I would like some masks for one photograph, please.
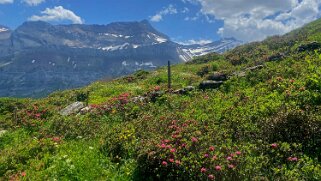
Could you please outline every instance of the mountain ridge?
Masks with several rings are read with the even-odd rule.
[[[113,78],[132,73],[140,69],[151,70],[164,65],[170,60],[174,64],[189,61],[195,56],[199,55],[190,50],[186,51],[184,46],[171,41],[169,37],[155,29],[146,19],[142,21],[128,22],[116,22],[105,25],[83,25],[79,24],[63,25],[53,25],[49,23],[41,21],[29,21],[24,23],[14,30],[0,33],[0,71],[1,75],[0,80],[1,85],[0,90],[0,96],[20,96],[24,97],[33,96],[42,96],[56,90],[79,87],[86,85],[94,81],[108,77]],[[207,48],[205,53],[215,51],[215,46],[214,49]],[[50,72],[58,72],[55,76]],[[227,50],[233,46],[226,46]],[[198,47],[198,52],[203,50]],[[234,46],[240,43],[236,41]],[[74,77],[68,74],[74,73]],[[32,86],[31,82],[36,82]]]

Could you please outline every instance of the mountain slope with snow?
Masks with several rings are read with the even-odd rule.
[[[42,21],[26,22],[13,31],[0,25],[0,96],[17,96],[22,97],[47,95],[53,91],[57,90],[77,87],[86,85],[94,81],[107,77],[113,78],[128,74],[141,69],[150,70],[165,65],[169,61],[176,63],[190,61],[194,56],[198,56],[213,52],[222,52],[236,45],[239,41],[229,40],[231,41],[224,40],[204,45],[181,45],[171,41],[169,37],[153,28],[147,20],[137,22],[117,22],[106,25],[53,25]]]

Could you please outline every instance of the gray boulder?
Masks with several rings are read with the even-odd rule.
[[[61,115],[66,116],[77,113],[86,106],[84,104],[83,102],[76,102],[68,106],[62,110],[60,112]]]
[[[274,55],[273,55],[269,57],[268,58],[269,63],[270,62],[275,61],[279,61],[285,58],[285,54],[283,53],[278,53]]]
[[[298,52],[308,51],[315,50],[321,48],[321,44],[318,42],[315,41],[305,44],[299,46],[298,48]]]
[[[207,80],[220,81],[226,81],[228,79],[228,75],[220,72],[215,72],[215,73],[208,76],[207,79]]]
[[[208,89],[216,89],[220,87],[224,82],[222,81],[217,81],[207,80],[202,82],[201,82],[199,86],[199,88],[203,90]]]
[[[245,70],[253,71],[258,70],[265,68],[264,67],[264,65],[258,65],[256,66],[250,67]]]
[[[146,102],[147,98],[143,96],[138,96],[134,97],[130,100],[135,103],[139,103]]]
[[[172,92],[175,94],[182,94],[180,95],[186,94],[191,91],[195,90],[195,87],[191,86],[188,86],[182,89],[179,89]]]
[[[188,86],[183,89],[187,91],[191,91],[195,90],[195,87],[194,86]]]

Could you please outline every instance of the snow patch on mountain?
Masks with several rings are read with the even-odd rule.
[[[0,68],[10,65],[12,62],[7,62],[5,63],[0,63]]]
[[[9,29],[4,28],[0,28],[0,33],[3,32],[9,31]]]
[[[129,43],[125,43],[121,45],[111,46],[109,46],[101,48],[101,47],[97,49],[101,49],[105,51],[114,51],[118,50],[127,49],[128,48],[130,44]]]
[[[117,38],[123,38],[128,39],[134,37],[132,36],[119,34],[109,33],[104,33],[105,36],[109,36]]]
[[[134,44],[131,46],[135,49],[141,46],[139,45]]]

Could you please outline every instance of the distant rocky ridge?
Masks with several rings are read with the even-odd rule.
[[[223,52],[236,46],[242,43],[234,39],[227,39],[209,44],[203,45],[181,45],[171,41],[169,37],[158,31],[151,26],[147,20],[139,22],[119,22],[106,25],[52,25],[48,23],[40,21],[32,22],[25,22],[15,30],[11,30],[4,26],[0,26],[0,96],[33,97],[37,97],[46,95],[56,90],[59,90],[87,85],[91,82],[107,77],[113,78],[128,74],[140,69],[144,69],[149,70],[166,64],[168,60],[177,63],[185,61],[190,61],[194,56],[198,56],[213,52]]]

